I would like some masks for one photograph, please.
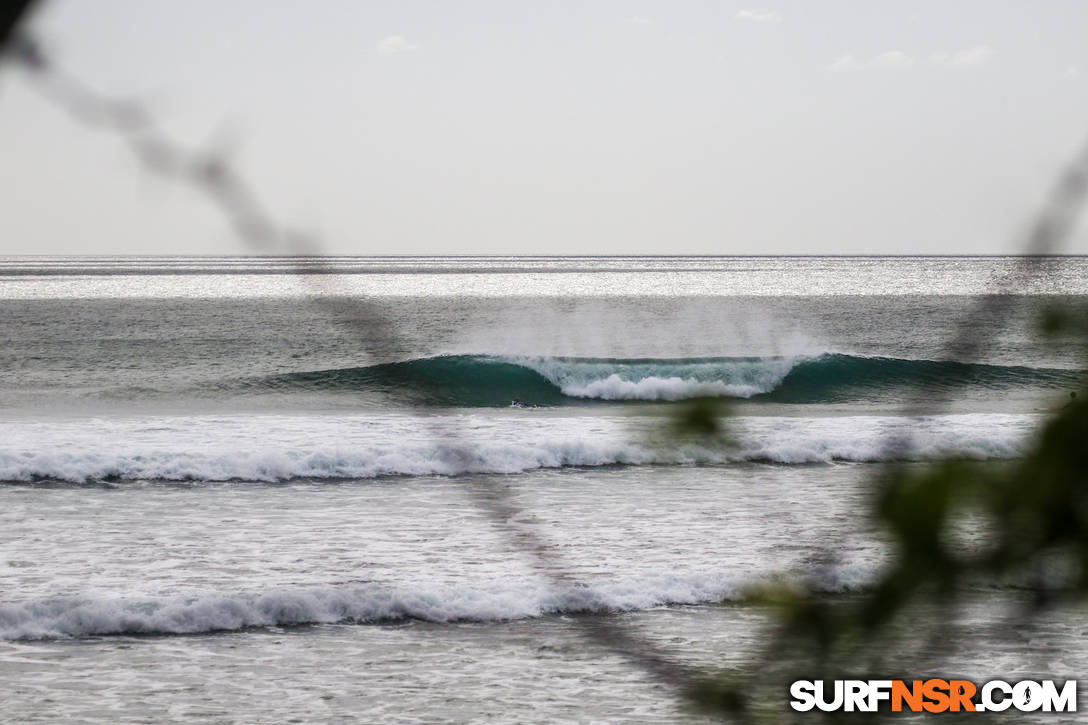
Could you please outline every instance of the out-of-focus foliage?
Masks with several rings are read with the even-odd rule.
[[[1048,607],[1080,601],[1088,596],[1088,390],[1083,383],[1045,420],[1023,458],[1004,463],[950,460],[931,465],[901,464],[883,468],[869,514],[877,531],[889,544],[889,560],[874,582],[858,594],[832,595],[800,582],[753,590],[747,604],[766,607],[773,614],[767,648],[745,667],[708,676],[691,687],[688,694],[698,706],[743,722],[783,722],[819,719],[829,720],[866,717],[856,713],[792,713],[788,708],[789,684],[796,679],[905,678],[925,674],[914,669],[935,662],[938,655],[956,650],[956,632],[946,624],[970,595],[972,583],[1014,582],[1020,604],[1015,616],[1019,623],[1029,622]],[[1044,314],[1040,327],[1044,335],[1088,338],[1088,321],[1057,307]]]
[[[669,438],[680,439],[692,438],[697,439],[713,439],[725,435],[725,429],[724,421],[728,416],[728,408],[725,403],[714,399],[697,399],[683,404],[670,416]]]
[[[892,546],[889,565],[865,593],[833,597],[803,583],[786,581],[751,592],[748,603],[773,611],[775,626],[766,649],[746,666],[691,682],[687,694],[700,707],[748,721],[783,722],[787,717],[787,684],[796,679],[908,676],[902,665],[939,644],[950,646],[943,618],[962,598],[970,581],[1008,577],[1025,583],[1033,596],[1023,615],[1025,619],[1053,604],[1083,599],[1088,593],[1088,390],[1082,389],[1046,422],[1027,456],[1007,466],[951,460],[931,467],[899,466],[885,470],[870,515]],[[217,156],[180,152],[141,109],[125,101],[97,96],[75,78],[59,75],[37,44],[12,32],[35,1],[15,0],[0,10],[0,52],[32,72],[66,110],[85,122],[115,131],[149,170],[201,189],[232,223],[238,236],[258,251],[313,252],[304,236],[274,224],[241,178]],[[660,443],[729,446],[732,438],[726,423],[728,412],[719,401],[699,400],[679,407]],[[1044,253],[1065,235],[1088,185],[1088,175],[1075,165],[1033,234],[1029,249]],[[685,679],[688,673],[646,649],[646,643],[610,620],[587,620],[586,633],[598,643],[622,653],[671,684]],[[1057,307],[1046,314],[1041,326],[1046,335],[1076,334],[1088,342],[1088,319]],[[498,522],[509,522],[519,513],[502,488],[487,487],[479,500]],[[561,570],[546,543],[525,534],[519,540],[542,562]],[[357,322],[362,301],[354,300],[349,309],[331,305],[330,310]],[[384,324],[375,315],[358,324]]]

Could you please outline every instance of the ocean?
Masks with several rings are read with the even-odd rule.
[[[767,612],[737,601],[748,586],[782,576],[818,577],[829,598],[863,590],[888,554],[867,513],[881,464],[895,459],[916,467],[948,455],[1003,462],[1021,454],[1039,424],[1081,381],[1083,347],[1038,335],[1039,318],[1053,304],[1088,313],[1088,258],[849,257],[329,257],[4,257],[0,266],[0,711],[12,722],[702,722],[673,689],[622,656],[585,639],[584,618],[607,618],[678,662],[708,670],[747,663],[769,636]],[[1088,618],[1079,612],[1044,618],[1033,638],[998,637],[985,607],[961,626],[973,646],[947,661],[953,671],[980,680],[1036,674],[1065,679],[1088,669]],[[669,426],[686,401],[709,398],[727,405],[723,436],[678,440]],[[517,508],[504,522],[485,503],[496,490]],[[964,332],[984,344],[967,360],[950,352]],[[545,562],[517,534],[526,528],[552,548]]]

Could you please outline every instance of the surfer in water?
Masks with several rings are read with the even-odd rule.
[[[538,408],[541,406],[534,404],[529,404],[522,401],[520,399],[514,398],[511,403],[510,407],[519,408]]]

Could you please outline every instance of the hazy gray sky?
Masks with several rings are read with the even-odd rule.
[[[237,164],[281,219],[318,233],[326,251],[338,253],[672,254],[677,253],[996,253],[1014,251],[1060,168],[1088,138],[1088,1],[827,1],[573,2],[455,1],[56,0],[43,7],[31,25],[58,62],[104,92],[146,99],[174,139],[191,146],[232,143]],[[22,75],[7,69],[0,78],[0,253],[246,253],[218,214],[192,191],[147,175],[113,136],[79,126],[40,96]],[[1082,223],[1071,251],[1088,253],[1088,226]]]

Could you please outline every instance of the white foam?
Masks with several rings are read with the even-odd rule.
[[[651,376],[634,381],[626,380],[614,373],[604,379],[591,381],[583,384],[567,384],[561,387],[563,393],[569,396],[607,400],[659,400],[674,401],[702,397],[733,397],[748,398],[760,393],[768,392],[770,388],[744,384],[728,384],[722,381],[701,381],[689,378],[671,377],[665,378]]]
[[[569,417],[475,413],[432,417],[425,423],[411,416],[215,416],[160,418],[91,419],[40,424],[0,423],[0,480],[17,482],[43,479],[78,483],[105,479],[222,481],[239,480],[267,482],[297,479],[363,479],[394,475],[453,476],[470,473],[512,474],[543,468],[629,464],[720,464],[749,461],[800,464],[840,461],[924,460],[953,455],[984,459],[1018,456],[1039,416],[983,414],[954,415],[920,419],[862,416],[819,418],[759,417],[730,419],[728,436],[720,441],[680,444],[662,439],[657,428],[634,427],[626,417]],[[911,444],[903,450],[889,446],[888,441],[909,434]]]
[[[442,586],[388,586],[371,584],[300,589],[282,589],[260,593],[210,594],[193,597],[156,598],[92,597],[41,600],[0,605],[0,641],[129,634],[189,634],[259,627],[350,622],[361,623],[413,619],[443,623],[457,621],[505,621],[565,613],[608,613],[644,610],[666,605],[697,605],[737,599],[762,579],[741,580],[723,571],[661,574],[556,587],[544,581],[507,583],[490,587]],[[835,591],[854,586],[832,573],[820,588]]]
[[[568,396],[609,400],[663,400],[672,401],[701,397],[734,397],[747,398],[774,390],[798,363],[809,358],[803,357],[676,362],[632,361],[627,362],[575,360],[552,358],[506,358],[510,362],[535,370],[563,391]]]

